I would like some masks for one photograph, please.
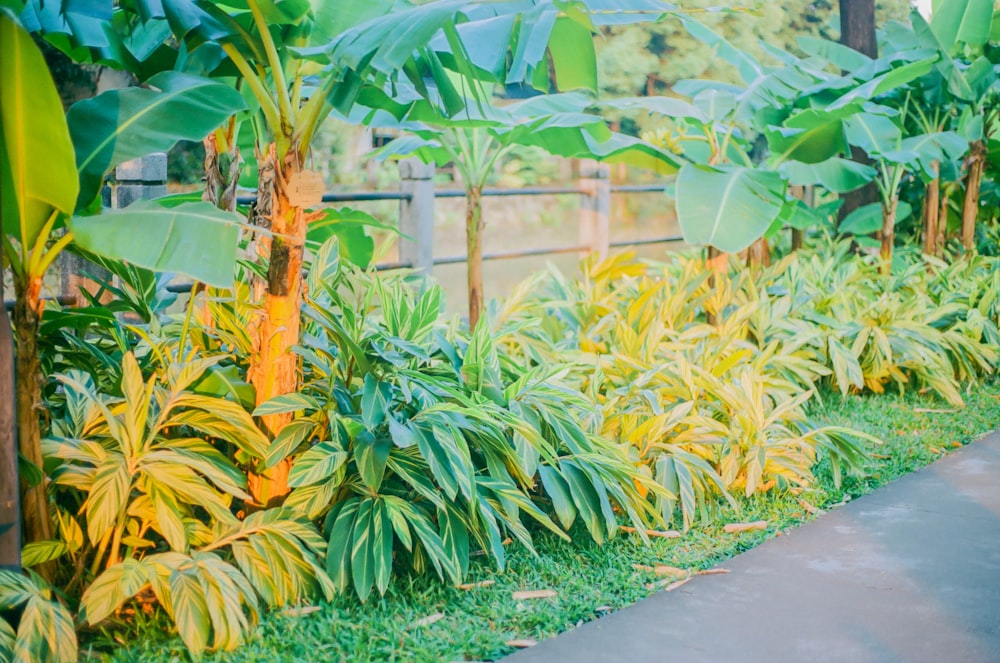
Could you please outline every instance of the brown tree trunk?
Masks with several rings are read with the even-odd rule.
[[[770,265],[770,252],[768,244],[765,238],[761,237],[750,245],[747,250],[747,267],[758,268]]]
[[[840,0],[839,5],[840,10],[841,44],[873,58],[878,56],[875,20],[875,0]],[[876,183],[870,183],[861,188],[843,195],[844,202],[838,215],[838,223],[857,208],[880,200]],[[862,149],[852,147],[851,160],[866,165],[873,165]]]
[[[839,5],[840,12],[841,44],[849,47],[872,58],[876,58],[878,54],[875,19],[875,0],[840,0]]]
[[[925,255],[932,256],[936,254],[936,244],[937,240],[940,206],[940,191],[939,162],[935,160],[932,164],[932,169],[936,176],[926,185],[923,214],[923,251]]]
[[[802,230],[793,228],[791,232],[791,248],[793,252],[798,251],[802,249],[804,245],[804,231]]]
[[[482,187],[474,186],[467,189],[466,218],[467,252],[468,267],[467,274],[469,305],[469,330],[474,330],[479,320],[483,307],[483,280],[482,235],[484,228],[484,223],[482,217]]]
[[[16,389],[17,425],[20,453],[26,461],[43,472],[43,459],[41,447],[41,428],[39,419],[42,407],[42,377],[37,342],[41,318],[41,305],[40,298],[42,282],[40,276],[26,284],[15,278],[16,303],[12,316],[16,341]],[[24,526],[23,535],[24,544],[52,539],[52,528],[45,475],[35,486],[30,486],[25,477],[21,477],[21,506]],[[53,567],[49,564],[35,570],[49,580],[53,579]]]
[[[256,330],[255,351],[248,374],[248,380],[255,388],[257,406],[277,396],[294,392],[298,388],[297,357],[290,349],[299,342],[302,296],[302,266],[306,229],[306,217],[303,209],[292,205],[288,198],[287,185],[300,170],[294,150],[290,150],[282,169],[275,178],[271,201],[271,232],[267,285],[261,319]],[[291,459],[287,458],[260,474],[251,473],[248,478],[248,486],[257,506],[266,507],[278,504],[289,491],[288,481]],[[267,415],[261,418],[264,430],[273,439],[291,418],[291,414]]]
[[[971,252],[975,246],[975,231],[979,208],[980,189],[984,171],[986,155],[986,149],[983,141],[975,141],[970,145],[969,168],[966,183],[966,188],[962,211],[961,228],[961,241],[965,252]]]
[[[720,251],[715,247],[710,245],[707,248],[707,255],[706,266],[709,271],[708,286],[714,296],[717,292],[718,284],[718,275],[726,271],[728,264],[728,255]],[[711,325],[717,325],[721,323],[719,316],[713,311],[706,309],[706,321]],[[711,296],[707,302],[711,302]]]
[[[898,203],[898,197],[894,195],[888,205],[883,204],[883,224],[880,235],[881,241],[882,272],[887,275],[891,268],[891,264],[894,242],[894,229],[896,218]]]

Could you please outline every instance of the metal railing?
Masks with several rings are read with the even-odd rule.
[[[571,245],[532,248],[484,253],[483,261],[498,261],[550,255],[595,253],[605,257],[610,249],[677,242],[684,240],[677,235],[610,241],[611,194],[662,193],[664,186],[659,184],[611,185],[609,168],[602,164],[584,162],[576,186],[505,188],[486,188],[481,192],[484,197],[541,196],[579,196],[579,242]],[[436,189],[434,185],[434,166],[410,159],[400,163],[400,187],[398,191],[326,192],[321,199],[325,203],[398,201],[400,240],[398,260],[375,265],[378,270],[414,269],[428,273],[434,266],[459,264],[467,261],[466,255],[434,256],[435,200],[466,197],[466,190],[459,188]],[[153,155],[119,167],[114,193],[104,201],[111,207],[122,207],[138,199],[166,194],[166,159],[161,155]],[[78,273],[66,275],[61,279],[62,294],[50,298],[65,306],[79,304],[79,298],[72,294],[83,284],[77,261],[69,257],[62,266],[64,271],[76,269]],[[167,291],[180,294],[191,292],[193,283],[175,283],[167,286]],[[257,200],[255,195],[244,195],[237,198],[239,205],[251,205]],[[13,301],[4,301],[8,311],[13,307]]]

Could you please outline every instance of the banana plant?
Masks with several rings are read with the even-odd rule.
[[[1000,116],[1000,82],[995,65],[982,53],[991,36],[989,28],[993,20],[993,4],[980,0],[944,0],[935,5],[929,25],[916,11],[911,18],[913,40],[940,53],[937,74],[946,90],[946,101],[960,116],[960,129],[969,141],[965,194],[962,207],[960,237],[965,251],[973,250],[975,241],[975,227],[979,212],[980,191],[988,157],[988,149],[995,123]]]
[[[185,273],[215,285],[231,286],[241,217],[201,204],[165,207],[151,201],[119,211],[91,214],[103,176],[121,162],[172,146],[177,140],[202,135],[244,105],[242,98],[223,85],[200,78],[168,74],[150,80],[150,88],[110,92],[75,105],[65,117],[54,83],[40,52],[25,29],[9,11],[0,8],[0,171],[3,263],[13,277],[15,300],[13,315],[17,349],[17,398],[20,452],[31,471],[22,480],[22,504],[27,542],[50,539],[51,527],[41,465],[39,416],[41,379],[36,341],[43,313],[42,278],[63,249],[73,241],[96,253],[160,270]]]
[[[905,103],[903,111],[895,117],[870,113],[860,113],[849,118],[846,123],[845,134],[849,144],[858,146],[876,162],[878,171],[876,182],[881,197],[882,219],[880,234],[880,253],[883,260],[883,271],[888,272],[891,263],[899,202],[899,190],[904,177],[910,173],[922,173],[929,178],[933,178],[938,174],[934,164],[954,160],[962,156],[968,150],[968,142],[956,132],[950,131],[911,135],[904,138],[902,126],[906,124],[907,109]]]
[[[426,163],[455,164],[466,192],[466,215],[468,307],[470,329],[476,327],[483,309],[482,234],[486,225],[482,210],[482,192],[495,164],[512,149],[518,146],[537,147],[557,156],[595,159],[611,163],[628,163],[666,174],[676,173],[680,163],[676,155],[633,137],[611,131],[602,117],[584,112],[593,102],[588,95],[576,91],[532,97],[526,100],[484,108],[481,114],[470,101],[462,117],[444,118],[422,105],[414,108],[403,123],[387,123],[411,134],[392,141],[377,153],[377,158],[396,158],[416,156]]]

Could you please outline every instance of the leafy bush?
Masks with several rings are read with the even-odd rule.
[[[843,469],[858,471],[864,462],[855,433],[839,427],[816,428],[803,408],[819,387],[830,386],[844,391],[882,391],[891,383],[901,390],[913,383],[932,390],[954,405],[961,405],[960,383],[992,372],[996,363],[998,270],[987,258],[951,265],[916,262],[884,277],[873,259],[850,254],[846,244],[829,255],[801,252],[762,272],[737,269],[711,276],[701,259],[678,257],[666,264],[642,262],[627,254],[585,265],[579,280],[570,281],[557,274],[540,275],[526,282],[498,313],[502,344],[528,362],[543,365],[557,357],[575,358],[572,376],[581,392],[588,394],[603,411],[603,433],[619,443],[643,472],[669,492],[656,498],[664,519],[671,520],[676,506],[683,524],[689,527],[699,513],[705,519],[716,494],[727,498],[737,490],[748,496],[761,490],[813,483],[812,468],[821,456],[828,458],[837,482]]]
[[[233,500],[247,500],[245,475],[230,458],[262,458],[269,443],[243,408],[235,402],[194,392],[193,387],[223,356],[171,364],[163,373],[145,377],[130,351],[119,366],[121,397],[102,394],[88,374],[75,370],[59,376],[63,400],[54,409],[51,431],[43,444],[57,505],[58,540],[28,544],[23,553],[25,567],[65,559],[57,575],[71,604],[79,603],[79,621],[98,627],[129,601],[160,604],[173,621],[190,651],[236,648],[258,616],[261,604],[277,607],[333,592],[321,565],[326,545],[307,518],[287,508],[254,512],[242,520],[236,517]],[[36,594],[44,599],[48,589],[36,582]],[[39,652],[41,634],[29,645]],[[29,627],[24,613],[19,630]],[[0,611],[15,606],[0,601]]]
[[[310,284],[302,358],[304,386],[300,393],[276,398],[258,407],[254,415],[296,413],[267,450],[265,467],[295,453],[289,483],[294,487],[285,504],[315,518],[323,517],[328,538],[327,569],[339,591],[352,587],[363,600],[375,589],[384,594],[397,564],[419,570],[432,568],[443,578],[459,582],[475,549],[482,549],[503,567],[505,538],[508,534],[530,549],[532,538],[524,518],[563,536],[579,520],[593,539],[601,543],[618,531],[617,511],[642,530],[656,517],[643,495],[656,487],[641,477],[637,483],[627,457],[598,435],[599,415],[585,397],[561,384],[562,363],[529,369],[497,350],[485,323],[469,334],[441,321],[441,290],[435,286],[418,292],[398,278],[379,277],[339,268],[333,243],[319,253]]]

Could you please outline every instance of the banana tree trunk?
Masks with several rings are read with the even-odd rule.
[[[274,185],[270,191],[270,242],[267,287],[260,320],[255,330],[255,351],[248,374],[248,380],[255,388],[257,405],[278,396],[294,392],[298,389],[297,356],[290,351],[299,341],[302,288],[303,249],[306,235],[306,217],[304,209],[293,205],[288,197],[288,184],[301,170],[294,150],[290,150],[281,172],[273,178]],[[250,473],[247,484],[256,506],[267,507],[278,504],[289,491],[288,481],[291,459],[287,458],[261,473]],[[261,422],[266,433],[273,438],[291,419],[291,414],[262,416]]]
[[[983,141],[976,141],[970,145],[969,168],[966,184],[966,189],[962,212],[961,235],[961,242],[966,252],[971,251],[975,245],[975,229],[979,208],[980,189],[985,165],[986,149]]]
[[[935,160],[932,164],[932,169],[936,176],[926,185],[925,192],[923,215],[923,251],[925,255],[932,256],[936,254],[936,245],[938,233],[940,206],[940,191],[939,162]]]
[[[882,272],[887,275],[890,271],[894,242],[894,230],[896,219],[898,204],[898,196],[893,196],[888,203],[883,203],[883,223],[880,235],[881,241]]]
[[[467,191],[466,217],[467,255],[468,265],[467,274],[469,305],[469,328],[474,330],[478,323],[483,307],[483,258],[482,235],[484,228],[484,224],[482,216],[482,186],[470,186]]]
[[[41,276],[25,281],[15,278],[15,293],[16,297],[13,317],[16,345],[16,360],[15,364],[16,386],[17,427],[20,453],[26,461],[43,472],[43,459],[41,447],[40,411],[42,406],[42,383],[41,366],[37,343],[41,317]],[[23,476],[20,483],[24,543],[29,543],[49,540],[53,537],[46,482],[43,474],[42,479],[32,486]],[[52,569],[50,564],[36,569],[45,579],[52,580]]]

